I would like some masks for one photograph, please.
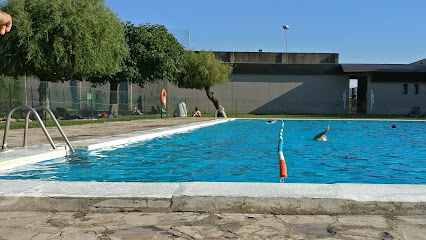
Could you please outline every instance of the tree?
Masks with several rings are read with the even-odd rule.
[[[218,99],[211,90],[213,86],[229,82],[229,77],[233,69],[231,65],[223,63],[222,61],[216,59],[213,52],[203,51],[196,53],[192,51],[187,51],[185,55],[185,63],[184,70],[181,72],[180,77],[171,82],[175,83],[178,87],[185,88],[197,89],[201,90],[204,89],[208,98],[211,100],[219,114],[226,117],[225,109],[220,103]]]
[[[138,84],[142,85],[147,82],[154,82],[158,80],[174,80],[181,71],[183,66],[182,57],[185,51],[184,48],[168,30],[162,25],[152,25],[148,24],[136,26],[129,24],[127,26],[127,37],[132,59],[132,63],[127,66],[131,66],[136,74],[132,76],[131,81]]]
[[[99,83],[103,83],[110,82],[112,95],[116,91],[119,83],[128,81],[142,86],[148,82],[154,82],[165,79],[172,80],[181,72],[183,64],[182,57],[184,54],[184,48],[164,26],[147,24],[136,26],[133,23],[126,22],[125,33],[126,40],[130,53],[124,61],[121,71],[107,78],[97,78],[91,79],[92,82]],[[117,107],[116,95],[111,97],[111,111],[114,115],[118,114]]]
[[[0,71],[4,74],[12,76],[25,75],[35,76],[44,81],[61,81],[75,79],[84,80],[95,76],[99,77],[112,75],[119,71],[124,58],[128,53],[128,48],[125,41],[123,25],[118,17],[105,5],[103,0],[10,0],[0,5],[1,9],[9,13],[13,19],[13,27],[11,32],[0,38]],[[42,84],[39,89],[43,88]]]

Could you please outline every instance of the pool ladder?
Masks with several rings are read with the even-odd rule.
[[[14,112],[19,109],[24,109],[28,110],[25,118],[25,122],[24,137],[23,147],[27,146],[27,140],[29,120],[30,114],[33,113],[35,117],[41,126],[42,129],[53,149],[56,149],[56,145],[54,144],[52,139],[48,132],[39,115],[35,109],[40,109],[44,110],[49,113],[56,126],[64,139],[69,148],[72,153],[76,152],[75,151],[59,124],[57,120],[51,110],[42,105],[38,105],[33,107],[26,105],[18,105],[11,109],[7,117],[3,140],[2,149],[3,150],[7,148],[7,143],[6,143],[8,135],[10,125],[11,117]]]

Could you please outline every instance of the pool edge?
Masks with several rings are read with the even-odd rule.
[[[166,183],[116,183],[39,181],[25,180],[0,180],[0,211],[34,211],[38,212],[49,211],[66,211],[77,212],[82,211],[105,212],[137,211],[146,212],[178,212],[182,211],[211,212],[262,213],[285,214],[389,214],[412,215],[426,214],[426,185],[360,184],[321,184],[257,183],[214,183],[210,182]],[[160,128],[141,132],[169,130],[170,128]],[[181,126],[182,131],[188,130]],[[172,129],[179,129],[179,125]],[[128,133],[121,136],[127,137]]]
[[[86,212],[117,212],[128,211],[151,212],[218,212],[305,215],[334,215],[338,214],[355,215],[397,214],[402,215],[426,215],[426,185],[354,184],[306,184],[274,183],[234,183],[224,182],[220,183],[204,182],[160,183],[131,183],[109,182],[62,182],[27,180],[1,180],[0,185],[0,211],[32,211],[36,212],[53,211]]]

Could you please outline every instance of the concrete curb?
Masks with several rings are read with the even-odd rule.
[[[66,147],[62,146],[58,146],[53,150],[51,146],[43,145],[33,145],[35,146],[22,147],[5,150],[0,152],[0,170],[6,170],[25,165],[62,157],[66,156],[67,152]]]
[[[426,214],[426,185],[338,184],[301,184],[259,183],[223,183],[201,182],[167,183],[135,183],[101,182],[59,182],[19,180],[0,181],[0,211],[29,211],[42,212],[47,211],[96,212],[116,212],[129,211],[152,212],[180,212],[184,211],[201,212],[257,213],[262,214],[327,215],[343,214],[348,215],[388,214],[409,215],[415,215]]]

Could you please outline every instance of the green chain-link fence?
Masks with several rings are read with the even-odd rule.
[[[58,119],[88,119],[97,118],[98,114],[105,112],[111,114],[111,106],[110,99],[117,99],[116,107],[118,116],[131,115],[134,105],[144,114],[160,114],[162,107],[160,96],[162,88],[170,90],[167,99],[167,106],[165,110],[172,116],[179,102],[185,102],[189,117],[197,106],[204,113],[215,114],[215,107],[203,91],[195,90],[176,91],[176,87],[170,85],[166,82],[145,85],[144,87],[126,82],[119,84],[118,91],[110,91],[110,84],[94,86],[89,82],[75,80],[62,82],[44,82],[31,77],[21,77],[17,79],[0,76],[0,118],[5,118],[13,106],[24,104],[30,106],[43,105],[51,109]],[[225,108],[228,117],[237,117],[244,113],[263,114],[309,114],[317,112],[328,112],[342,115],[355,112],[349,103],[350,99],[348,98],[344,107],[341,103],[329,106],[295,106],[284,101],[277,104],[270,104],[262,99],[247,95],[241,95],[237,98],[233,96],[225,96],[218,94],[221,103]],[[18,110],[14,113],[13,118],[24,118],[23,112]]]
[[[128,115],[132,114],[133,106],[137,106],[143,114],[157,114],[160,110],[160,98],[158,92],[154,93],[149,89],[145,89],[133,84],[123,83],[119,85],[119,91],[110,91],[109,85],[98,86],[94,86],[90,83],[81,81],[73,81],[59,82],[55,83],[42,81],[33,78],[29,78],[24,77],[16,79],[2,76],[0,79],[0,118],[5,118],[10,110],[15,106],[23,104],[33,107],[37,105],[43,105],[51,109],[57,118],[61,119],[96,118],[98,114],[103,112],[110,113],[110,99],[112,95],[117,95],[118,115]],[[19,110],[14,113],[13,118],[23,118],[22,111]]]
[[[22,85],[20,81],[15,79],[11,77],[8,77],[0,76],[0,117],[5,116],[7,116],[8,113],[11,108],[17,105],[22,104]],[[21,111],[16,111],[12,117],[16,117],[15,118],[19,117],[22,113]]]

